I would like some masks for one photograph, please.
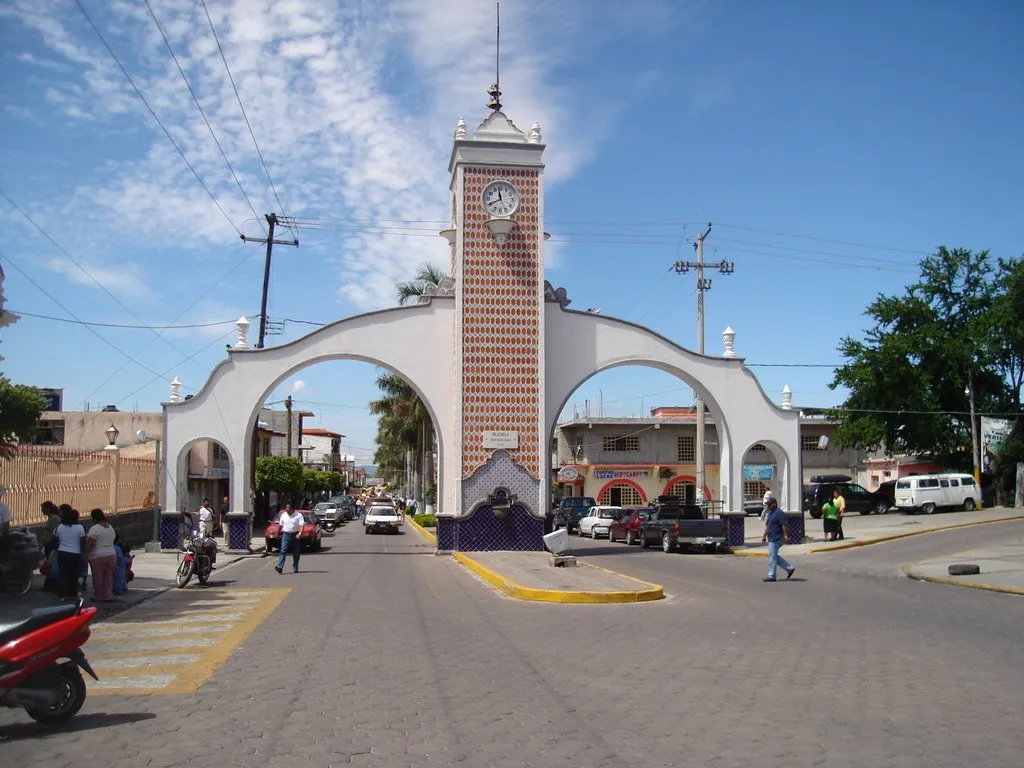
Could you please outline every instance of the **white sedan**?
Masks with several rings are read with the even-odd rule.
[[[595,506],[590,508],[585,516],[580,519],[577,530],[580,536],[588,535],[595,540],[600,535],[607,537],[611,524],[622,514],[622,508],[618,506]]]

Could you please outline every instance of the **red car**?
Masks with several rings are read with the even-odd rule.
[[[650,509],[642,508],[624,509],[622,513],[609,527],[609,541],[623,540],[629,545],[639,542],[639,529],[650,513]]]
[[[295,510],[303,515],[304,523],[299,534],[301,546],[308,551],[317,551],[321,549],[322,543],[322,528],[314,513],[308,510]],[[276,520],[267,524],[265,531],[265,540],[266,552],[280,551],[282,534],[280,523]]]

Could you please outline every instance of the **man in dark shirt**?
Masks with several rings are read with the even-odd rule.
[[[785,514],[779,507],[776,499],[772,498],[767,501],[768,511],[765,530],[762,540],[768,543],[768,577],[763,581],[770,582],[776,582],[777,565],[781,567],[787,572],[787,579],[793,576],[795,568],[778,553],[785,541],[787,529]]]

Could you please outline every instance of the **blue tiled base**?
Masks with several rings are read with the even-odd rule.
[[[794,545],[802,543],[805,533],[804,516],[802,512],[798,514],[786,514],[787,532],[786,544]]]
[[[181,535],[180,531],[181,515],[162,515],[160,522],[160,543],[161,549],[171,549],[176,550],[180,549],[181,543]]]
[[[228,549],[234,551],[248,551],[250,544],[250,520],[249,516],[244,514],[238,515],[229,514],[226,519]]]
[[[491,506],[480,506],[470,517],[461,519],[439,518],[437,530],[439,551],[543,551],[544,522],[533,517],[524,506],[514,504],[504,518],[500,520],[495,517]]]
[[[746,515],[736,515],[730,514],[725,516],[727,523],[726,542],[729,547],[740,547],[745,545],[745,527]]]
[[[439,551],[449,552],[455,550],[455,539],[456,523],[454,518],[450,517],[438,517],[436,530],[437,540],[437,547]]]

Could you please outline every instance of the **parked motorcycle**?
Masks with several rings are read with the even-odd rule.
[[[96,613],[95,607],[83,608],[84,600],[80,598],[56,606],[37,609],[24,619],[0,624],[0,706],[11,708],[24,708],[29,716],[40,723],[55,724],[66,722],[80,710],[86,698],[86,687],[80,669],[89,674],[94,680],[99,680],[80,648],[90,636],[89,626]]]
[[[206,584],[212,574],[216,553],[217,541],[202,536],[197,532],[193,532],[192,536],[186,539],[183,545],[181,557],[175,578],[175,583],[178,588],[183,588],[188,584],[194,573],[201,584]]]
[[[26,528],[12,528],[4,538],[0,563],[0,591],[16,596],[24,595],[32,586],[34,574],[41,564],[43,557],[36,535]]]

